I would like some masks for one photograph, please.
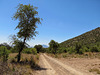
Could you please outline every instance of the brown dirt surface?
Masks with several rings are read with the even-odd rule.
[[[61,61],[59,62],[65,63],[63,64],[69,65],[74,68],[76,68],[76,69],[86,73],[89,75],[100,75],[95,72],[90,72],[91,69],[98,69],[100,72],[100,59],[96,58],[91,58],[93,59],[89,58],[71,58],[67,59],[63,58],[58,59]]]
[[[94,59],[80,58],[70,58],[72,59],[61,58],[59,59],[48,56],[45,54],[41,54],[40,57],[39,65],[41,66],[41,69],[36,71],[37,72],[33,75],[98,75],[96,73],[90,72],[89,73],[89,69],[93,68],[94,65],[96,65],[95,68],[99,68],[98,67],[100,68],[100,60],[98,59]]]
[[[100,75],[99,72],[100,74],[100,59],[98,58],[72,58],[74,57],[66,58],[55,58],[50,56],[46,54],[40,54],[39,58],[39,62],[38,63],[40,67],[36,70],[34,70],[32,71],[31,69],[31,74],[30,75]],[[23,54],[21,55],[25,57],[23,59],[27,57],[31,57],[31,56],[35,57],[34,56],[30,54],[31,55]],[[12,54],[9,56],[13,57],[18,54]],[[98,74],[97,73],[98,71]]]

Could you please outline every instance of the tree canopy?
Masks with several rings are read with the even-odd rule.
[[[51,40],[49,44],[49,49],[50,49],[52,53],[56,54],[57,52],[57,50],[59,46],[58,42],[56,42],[53,40]]]
[[[17,34],[19,38],[23,38],[28,40],[32,38],[34,37],[32,36],[36,36],[37,32],[36,30],[37,26],[36,24],[39,23],[37,24],[41,23],[40,20],[40,18],[35,16],[39,15],[38,14],[37,10],[36,12],[37,7],[33,7],[33,5],[29,5],[31,4],[27,5],[19,4],[18,7],[17,11],[14,16],[15,17],[13,17],[16,21],[18,18],[19,22],[16,28],[16,29],[20,29],[19,30],[18,34]]]
[[[37,53],[42,52],[42,47],[43,49],[42,45],[35,45],[34,48],[36,48],[37,52]]]
[[[33,38],[34,35],[35,37],[37,33],[36,29],[37,27],[37,23],[40,24],[41,24],[40,19],[42,19],[36,16],[38,16],[38,12],[36,11],[37,7],[33,7],[35,6],[28,4],[30,5],[27,5],[19,4],[17,10],[17,11],[14,16],[13,18],[16,20],[19,20],[19,22],[16,28],[17,29],[19,29],[19,32],[17,34],[18,38],[23,39],[23,41],[19,43],[21,43],[22,44],[20,50],[19,49],[18,61],[19,63],[20,59],[21,53],[24,47],[24,45],[27,39],[28,40],[29,40]]]

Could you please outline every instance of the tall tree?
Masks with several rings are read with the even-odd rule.
[[[6,43],[2,43],[1,45],[0,43],[0,47],[3,46],[7,47],[8,50],[12,49],[11,48],[11,46],[10,45]]]
[[[29,40],[34,37],[32,36],[36,36],[37,32],[36,30],[37,26],[37,22],[39,24],[41,24],[40,19],[42,18],[36,17],[38,14],[37,10],[36,12],[37,7],[34,7],[31,5],[30,4],[28,5],[19,4],[18,7],[17,11],[14,16],[15,17],[13,17],[16,21],[18,18],[19,22],[16,28],[17,29],[19,29],[19,32],[17,34],[18,38],[20,38],[24,41],[21,42],[23,42],[21,47],[19,51],[18,58],[17,62],[20,62],[21,54],[22,51],[24,47],[24,45],[27,39],[28,40]]]
[[[37,52],[37,53],[41,52],[43,48],[42,45],[35,45],[34,48],[36,48]]]
[[[51,40],[49,44],[49,48],[53,54],[56,54],[57,52],[57,50],[59,46],[58,42],[56,42],[53,40]]]

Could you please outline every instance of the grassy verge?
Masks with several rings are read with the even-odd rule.
[[[100,52],[96,53],[97,52],[94,53],[90,52],[86,52],[86,53],[79,55],[81,54],[71,54],[67,53],[55,54],[55,55],[51,53],[50,55],[50,53],[46,55],[52,56],[50,57],[61,58],[92,58],[90,59],[95,58],[96,58],[100,59]]]
[[[9,55],[9,59],[8,62],[4,63],[1,61],[0,62],[0,71],[1,69],[0,75],[7,75],[5,74],[10,75],[31,75],[35,72],[33,71],[40,69],[40,66],[38,65],[39,59],[39,55],[27,54],[22,54],[20,63],[17,63],[17,59],[15,58],[17,54],[18,53],[13,53]]]

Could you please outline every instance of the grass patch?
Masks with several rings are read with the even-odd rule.
[[[38,65],[39,59],[39,54],[35,55],[31,54],[26,54],[22,53],[21,60],[18,64],[17,59],[18,58],[15,58],[17,54],[18,53],[11,53],[9,56],[8,62],[6,63],[2,63],[0,60],[0,75],[7,75],[5,74],[10,75],[32,75],[35,70],[44,70],[46,69],[42,68]]]
[[[100,70],[96,68],[92,68],[94,69],[90,69],[89,72],[97,72],[95,73],[100,74]]]
[[[62,54],[62,57],[65,58],[67,57],[67,54]]]
[[[86,53],[79,55],[81,54],[73,54],[75,53],[71,54],[67,53],[62,53],[58,54],[58,53],[54,55],[55,54],[50,53],[46,55],[48,55],[52,57],[59,58],[92,58],[90,59],[99,58],[100,60],[100,52],[96,53],[97,52],[91,53],[93,52],[84,52]]]

